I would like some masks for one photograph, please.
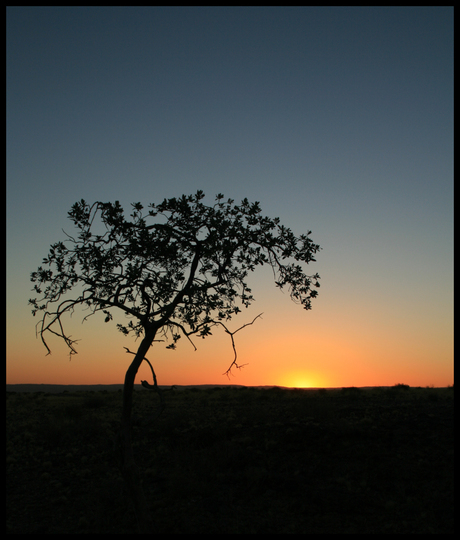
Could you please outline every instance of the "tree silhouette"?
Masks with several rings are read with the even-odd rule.
[[[134,380],[139,368],[153,342],[158,340],[167,341],[167,348],[174,348],[182,335],[191,341],[191,336],[208,337],[213,327],[220,326],[230,335],[234,352],[234,359],[226,373],[238,365],[233,335],[251,322],[231,333],[225,324],[254,300],[245,278],[258,266],[269,264],[273,271],[276,287],[289,289],[291,298],[306,309],[311,309],[311,301],[317,294],[319,275],[307,276],[299,263],[311,263],[320,247],[312,242],[308,233],[296,237],[290,229],[281,225],[278,218],[262,217],[259,202],[251,203],[245,198],[239,206],[219,193],[213,206],[203,204],[204,193],[200,190],[194,195],[165,199],[160,205],[150,204],[146,213],[140,203],[132,204],[132,212],[127,220],[119,202],[88,204],[83,200],[74,204],[68,215],[79,231],[75,237],[65,233],[66,240],[51,245],[49,253],[39,268],[30,275],[36,292],[42,297],[29,300],[33,314],[42,313],[36,330],[49,354],[48,335],[55,335],[65,340],[71,354],[76,353],[75,340],[64,331],[63,316],[81,305],[90,310],[85,319],[101,311],[107,322],[111,321],[113,309],[122,310],[129,320],[126,324],[117,324],[118,329],[125,335],[133,334],[141,339],[140,343],[134,356],[126,372],[123,389],[122,440],[122,471],[134,501],[140,529],[145,531],[151,526],[133,457],[130,428]],[[145,387],[157,387],[155,372],[149,361],[154,379],[154,386],[142,381]],[[66,298],[72,288],[77,295],[73,298]]]

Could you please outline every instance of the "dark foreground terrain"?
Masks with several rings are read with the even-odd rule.
[[[453,389],[410,388],[402,386],[387,389],[295,390],[238,388],[172,391],[165,393],[166,408],[160,416],[158,396],[145,390],[135,392],[134,425],[135,454],[143,475],[143,483],[158,533],[453,533],[453,470],[454,464]],[[7,393],[7,533],[130,533],[136,530],[134,511],[126,497],[118,469],[114,442],[119,422],[122,392],[90,391],[60,393]]]

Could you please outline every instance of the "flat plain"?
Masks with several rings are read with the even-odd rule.
[[[158,395],[143,389],[135,391],[133,417],[134,453],[143,478],[143,485],[157,533],[454,533],[454,388],[415,388],[399,385],[389,388],[316,390],[233,388],[180,389],[164,393],[165,407],[161,413]],[[136,532],[135,516],[119,473],[116,438],[121,410],[121,390],[88,390],[59,392],[6,392],[7,434],[7,532],[12,534],[75,533],[123,534]]]

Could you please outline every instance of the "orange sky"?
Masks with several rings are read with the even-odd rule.
[[[421,313],[403,326],[399,317],[381,310],[376,313],[366,308],[365,302],[352,313],[339,309],[328,311],[329,294],[319,296],[310,312],[305,311],[276,289],[263,281],[253,306],[228,325],[232,331],[263,311],[262,318],[235,335],[239,363],[248,363],[242,370],[234,370],[230,380],[223,375],[234,357],[230,339],[219,327],[207,339],[195,339],[196,352],[187,340],[181,338],[175,351],[166,350],[163,343],[154,343],[147,356],[154,366],[160,384],[224,384],[326,387],[357,386],[389,386],[400,383],[416,386],[445,386],[453,384],[452,343],[449,326],[440,320],[436,325]],[[15,323],[12,314],[8,327],[7,358],[7,382],[11,384],[27,383],[60,384],[121,384],[132,356],[124,351],[125,346],[134,351],[137,346],[134,338],[121,336],[113,323],[105,324],[101,317],[94,316],[82,325],[81,314],[76,313],[66,321],[73,337],[82,339],[77,345],[78,354],[69,359],[65,346],[56,337],[50,337],[51,355],[46,356],[46,351],[34,331],[35,319],[21,306],[22,324]],[[141,368],[136,381],[152,378],[146,364]]]

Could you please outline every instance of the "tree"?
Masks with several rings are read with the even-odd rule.
[[[83,199],[72,206],[69,217],[79,231],[75,237],[65,233],[66,239],[51,245],[49,253],[38,270],[31,273],[31,281],[35,283],[33,290],[42,297],[29,300],[33,314],[42,313],[36,330],[49,354],[48,335],[59,336],[67,345],[71,355],[76,353],[75,340],[64,331],[63,316],[72,313],[79,304],[90,310],[84,320],[101,311],[107,323],[113,319],[112,310],[121,310],[130,320],[125,324],[117,324],[118,329],[125,335],[133,334],[141,340],[125,375],[123,392],[122,435],[123,473],[134,501],[141,530],[149,527],[145,503],[133,457],[130,428],[134,381],[139,368],[154,340],[167,341],[167,348],[174,348],[182,335],[190,340],[193,335],[204,338],[210,335],[212,327],[221,326],[231,337],[235,358],[226,373],[238,366],[233,335],[225,324],[244,307],[250,306],[254,299],[246,281],[247,276],[258,266],[271,265],[277,288],[288,288],[292,299],[308,310],[319,286],[319,275],[307,276],[299,263],[311,263],[320,247],[309,238],[310,231],[297,237],[276,218],[262,217],[259,202],[251,203],[245,198],[239,206],[219,193],[213,206],[203,204],[204,193],[199,191],[194,195],[165,199],[160,205],[150,204],[146,213],[140,203],[133,204],[130,219],[125,218],[120,202],[87,204]],[[76,293],[75,298],[66,298],[72,288]],[[154,370],[149,361],[154,379],[153,388],[157,386]],[[153,387],[144,380],[143,386]]]

